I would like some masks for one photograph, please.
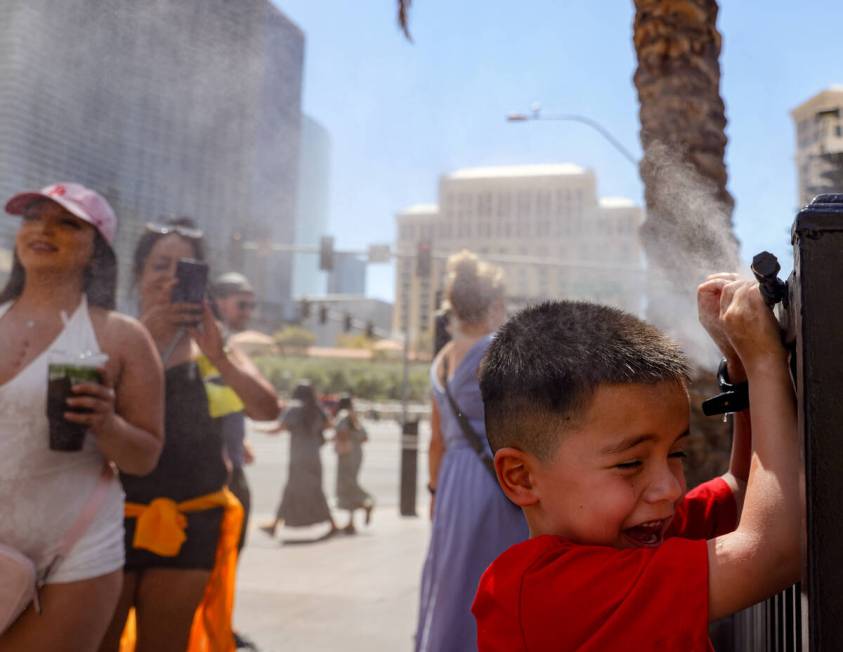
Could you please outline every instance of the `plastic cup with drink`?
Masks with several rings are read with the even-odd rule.
[[[77,395],[71,391],[72,386],[84,383],[103,383],[103,378],[100,370],[108,360],[108,355],[103,353],[93,353],[89,351],[81,354],[58,352],[51,353],[49,357],[48,379],[47,414],[49,425],[49,449],[56,451],[72,452],[82,450],[87,429],[86,425],[67,421],[64,417],[65,412],[91,413],[88,408],[71,408],[67,403],[67,399]]]

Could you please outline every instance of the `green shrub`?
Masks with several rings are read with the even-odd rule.
[[[297,357],[289,356],[261,356],[254,359],[259,368],[280,394],[289,395],[300,380],[307,379],[315,386],[318,392],[334,394],[349,393],[358,398],[377,401],[400,400],[402,385],[402,365],[400,361],[366,360],[353,360]],[[411,363],[409,371],[409,386],[408,399],[414,402],[427,402],[430,396],[429,377],[429,366],[425,363]]]
[[[307,348],[315,343],[316,339],[315,335],[307,329],[299,326],[292,325],[287,326],[273,334],[273,338],[282,352],[290,354],[303,353]]]

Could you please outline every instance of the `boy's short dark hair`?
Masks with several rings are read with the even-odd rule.
[[[675,343],[653,326],[626,312],[610,307],[586,302],[550,301],[520,311],[501,328],[486,353],[480,372],[480,387],[485,408],[486,432],[493,451],[512,446],[546,460],[555,451],[559,430],[576,422],[576,417],[586,409],[597,387],[603,384],[655,383],[668,380],[684,383],[688,377],[688,361]]]

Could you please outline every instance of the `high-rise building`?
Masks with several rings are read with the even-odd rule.
[[[300,160],[295,231],[295,245],[318,245],[322,236],[327,236],[330,213],[330,165],[331,143],[329,134],[323,126],[311,117],[303,114],[301,130]],[[293,296],[298,297],[323,295],[326,291],[326,278],[330,275],[319,269],[317,256],[307,253],[299,253],[294,256],[293,283]]]
[[[124,301],[130,280],[131,251],[146,222],[173,215],[192,215],[206,232],[213,274],[237,266],[253,279],[265,316],[279,316],[291,293],[291,256],[270,253],[268,246],[241,252],[239,242],[293,242],[300,120],[301,86],[304,38],[302,32],[268,0],[160,0],[154,3],[129,0],[6,0],[0,8],[0,197],[55,181],[77,180],[100,191],[111,201],[120,219],[117,245]]]
[[[843,86],[833,86],[812,97],[791,111],[796,129],[796,161],[798,172],[798,192],[800,205],[805,205],[817,194],[833,192],[843,192]]]
[[[444,285],[446,256],[465,248],[504,268],[509,304],[514,307],[549,298],[585,299],[613,305],[641,315],[644,305],[644,262],[637,231],[643,220],[643,211],[630,200],[619,198],[598,199],[594,173],[571,164],[473,168],[456,171],[439,179],[439,205],[417,205],[397,214],[399,261],[396,266],[396,295],[393,324],[396,331],[410,332],[411,340],[421,342],[431,335],[437,300]],[[433,250],[430,275],[420,274],[418,260],[420,244]]]
[[[419,243],[429,243],[443,247],[433,239],[438,226],[444,219],[440,214],[438,204],[416,204],[405,209],[397,215],[397,239],[396,252],[400,255],[396,262],[395,300],[393,310],[393,331],[410,334],[413,348],[421,348],[421,339],[430,339],[433,329],[433,319],[435,315],[437,297],[434,290],[434,282],[439,288],[444,272],[444,263],[440,260],[432,260],[431,276],[423,277],[416,274],[416,255]]]
[[[334,269],[328,274],[327,293],[331,294],[364,296],[366,292],[366,283],[367,261],[358,255],[350,253],[337,253],[335,256]]]

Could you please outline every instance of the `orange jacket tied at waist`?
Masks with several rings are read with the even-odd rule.
[[[186,514],[221,507],[224,511],[214,565],[203,599],[195,613],[187,652],[232,652],[235,648],[231,629],[236,579],[237,548],[243,517],[242,506],[235,496],[226,488],[220,491],[178,503],[168,498],[157,498],[149,504],[125,503],[125,517],[138,519],[132,547],[145,549],[161,556],[169,557],[176,556],[185,540]],[[128,618],[121,642],[120,652],[134,652],[136,631],[133,611]]]

